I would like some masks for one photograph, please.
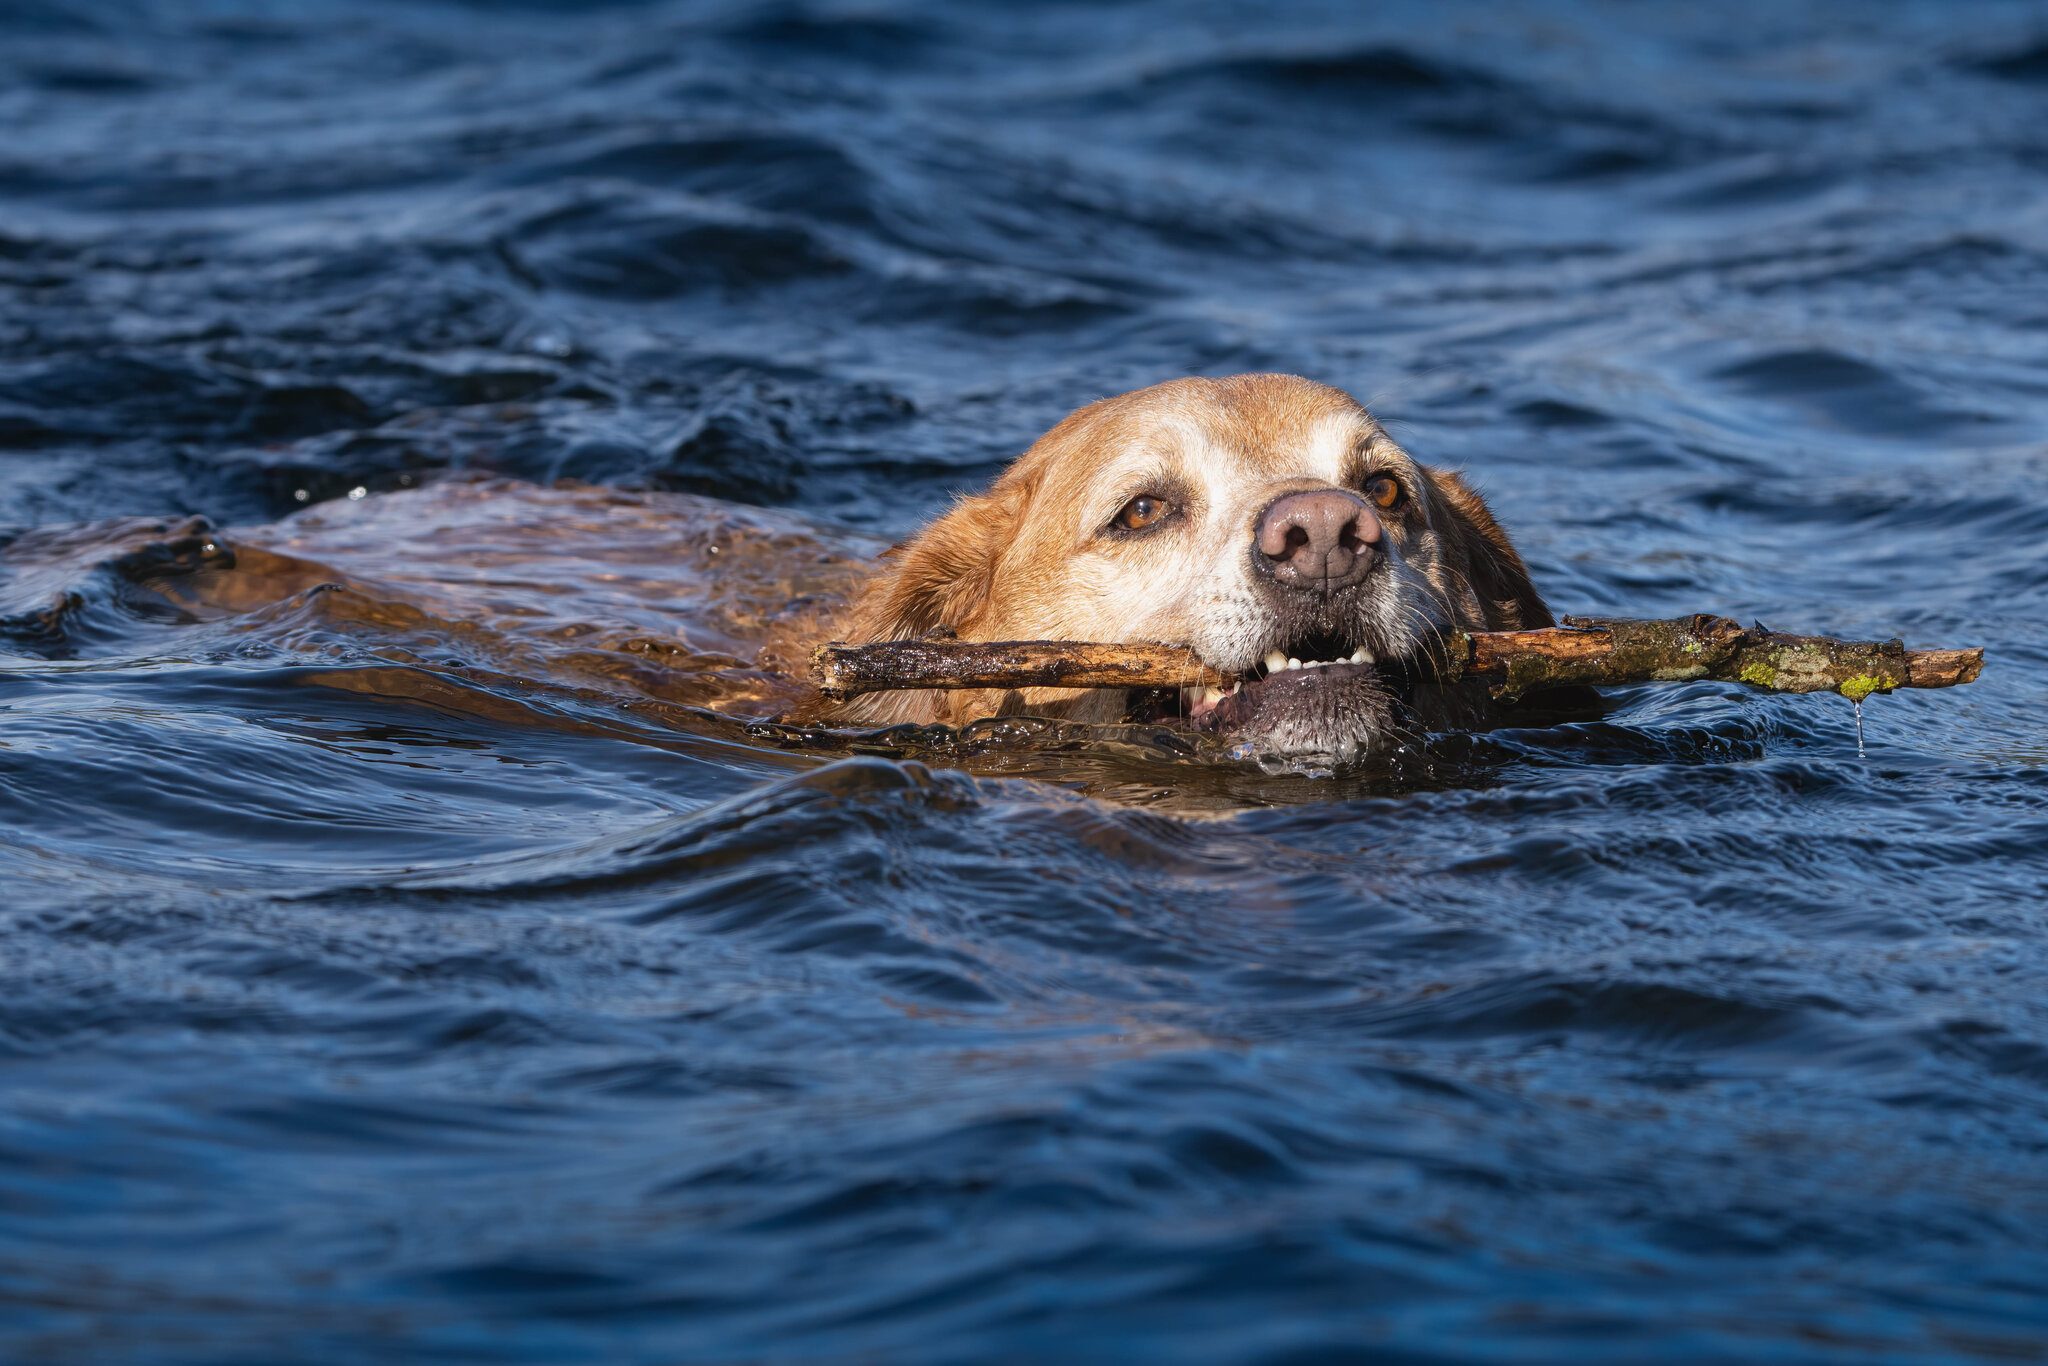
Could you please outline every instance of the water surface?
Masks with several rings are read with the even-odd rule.
[[[2028,5],[978,5],[15,2],[0,30],[0,1297],[6,1355],[89,1362],[1178,1359],[2013,1361],[2048,1355],[2048,619],[2048,17]],[[1961,692],[1874,699],[1859,759],[1850,704],[1703,684],[1620,691],[1602,720],[1431,740],[1332,780],[1266,774],[1153,741],[997,727],[921,753],[889,739],[829,746],[719,718],[773,692],[753,645],[827,603],[862,557],[985,478],[1073,405],[1162,377],[1285,369],[1353,388],[1424,458],[1463,467],[1485,488],[1560,610],[1648,615],[1714,610],[1784,628],[1992,647],[1984,680]],[[718,553],[774,568],[751,597],[706,599]]]

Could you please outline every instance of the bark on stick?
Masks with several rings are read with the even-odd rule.
[[[1729,618],[1702,614],[1666,620],[1566,617],[1563,627],[1521,632],[1461,633],[1450,638],[1452,657],[1465,674],[1501,678],[1496,694],[1510,697],[1541,688],[1567,684],[1593,685],[1705,679],[1739,682],[1772,691],[1798,693],[1834,691],[1856,700],[1900,688],[1941,688],[1972,682],[1982,673],[1982,648],[1909,650],[1898,640],[1874,642],[1775,632],[1759,626],[1745,628]]]
[[[1855,700],[1900,688],[1940,688],[1971,682],[1982,672],[1983,652],[1979,648],[1907,650],[1899,640],[1872,642],[1780,633],[1708,614],[1661,620],[1566,617],[1562,627],[1506,632],[1450,632],[1441,651],[1426,651],[1439,682],[1474,677],[1499,680],[1494,692],[1507,698],[1548,687],[1716,679],[1782,692],[1836,691]],[[813,655],[812,676],[826,696],[840,699],[885,690],[1052,687],[1157,688],[1229,684],[1236,678],[1206,666],[1193,651],[1175,645],[1037,641],[989,643],[931,639],[820,647]]]
[[[813,653],[812,677],[827,697],[844,698],[877,691],[1047,687],[1110,688],[1160,688],[1227,684],[1235,678],[1208,667],[1187,647],[1156,644],[1107,644],[1057,641],[971,642],[947,639],[891,641],[865,645],[827,644]]]

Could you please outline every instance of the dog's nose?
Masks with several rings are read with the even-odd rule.
[[[1336,591],[1361,583],[1373,565],[1382,533],[1381,523],[1363,498],[1341,489],[1332,488],[1285,494],[1267,506],[1258,519],[1255,541],[1255,560],[1278,583],[1303,590]]]

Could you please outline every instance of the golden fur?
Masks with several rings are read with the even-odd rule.
[[[1456,474],[1423,466],[1398,446],[1357,400],[1334,388],[1289,375],[1255,374],[1222,379],[1186,378],[1095,402],[1062,419],[981,493],[967,497],[886,556],[883,568],[856,601],[841,636],[856,641],[913,637],[948,630],[967,640],[1064,639],[1187,643],[1222,670],[1245,671],[1286,639],[1287,623],[1254,571],[1250,546],[1260,511],[1282,494],[1325,488],[1360,489],[1376,474],[1392,475],[1406,492],[1402,505],[1382,513],[1386,571],[1345,610],[1344,627],[1386,662],[1426,649],[1431,626],[1501,629],[1551,624],[1551,617],[1516,551],[1475,490]],[[1023,711],[1092,720],[1117,720],[1125,698],[1114,692],[1042,689],[1025,693],[906,692],[875,694],[823,712],[824,719],[855,722],[957,722]],[[1106,532],[1121,507],[1141,492],[1169,497],[1179,514],[1174,525],[1140,538]]]

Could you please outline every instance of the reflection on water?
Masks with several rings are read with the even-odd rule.
[[[2048,664],[2048,440],[2042,379],[2044,28],[2024,4],[1614,9],[1566,4],[1050,9],[621,4],[27,4],[0,13],[0,439],[0,1339],[22,1360],[618,1360],[1073,1357],[1889,1361],[2038,1359],[2048,1270],[2048,782],[2038,682]],[[957,732],[808,733],[779,723],[793,666],[877,551],[1081,402],[1176,373],[1297,370],[1356,389],[1422,454],[1482,483],[1560,610],[1651,616],[1717,610],[1781,627],[1992,648],[1979,684],[1935,694],[1849,704],[1691,685],[1617,690],[1599,718],[1434,736],[1329,779],[1262,771],[1181,732],[1003,720]]]

